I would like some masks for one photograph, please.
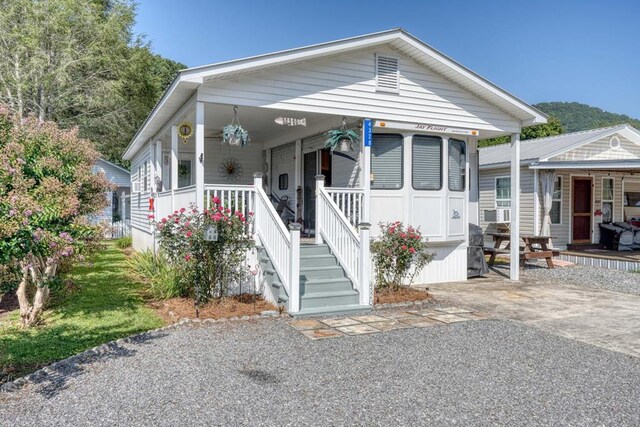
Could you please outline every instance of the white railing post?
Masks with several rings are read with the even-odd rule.
[[[372,133],[372,123],[370,119],[363,120],[363,130],[362,139],[363,143],[361,155],[362,163],[361,168],[363,181],[361,184],[363,190],[362,212],[361,217],[362,221],[368,223],[370,220],[371,169],[370,171],[371,161],[371,153]]]
[[[320,174],[315,176],[316,181],[315,218],[315,244],[322,244],[321,229],[322,220],[321,199],[321,191],[324,187],[325,176]]]
[[[289,312],[294,313],[300,310],[299,272],[300,256],[300,234],[301,224],[294,222],[289,225],[290,239],[290,244],[289,283],[290,287],[289,304]]]
[[[363,222],[359,224],[360,237],[359,272],[358,270],[360,289],[360,305],[367,306],[373,304],[373,290],[371,284],[371,273],[370,268],[371,264],[370,255],[370,223]]]
[[[263,173],[261,172],[256,172],[253,174],[254,182],[254,186],[257,191],[259,189],[257,188],[262,188],[263,184]]]

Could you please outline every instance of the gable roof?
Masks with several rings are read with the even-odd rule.
[[[124,154],[124,159],[131,159],[134,153],[150,138],[160,131],[176,112],[192,97],[199,85],[214,79],[249,73],[313,59],[380,45],[389,45],[398,51],[412,58],[418,63],[430,69],[520,121],[523,126],[546,122],[546,115],[443,54],[402,29],[391,30],[324,43],[262,55],[186,69],[180,72],[158,102],[132,140]]]
[[[130,175],[130,171],[121,166],[102,158],[98,158],[96,162],[96,167],[98,163],[103,163],[110,166],[127,175],[128,176]]]
[[[627,124],[619,125],[589,130],[570,133],[549,137],[526,140],[522,141],[520,147],[521,161],[526,164],[531,164],[535,162],[544,161],[548,159],[616,133],[624,132],[636,135],[636,139],[640,145],[640,131]],[[509,164],[511,160],[511,155],[510,144],[502,144],[479,149],[479,159],[480,167],[485,168],[498,167]]]

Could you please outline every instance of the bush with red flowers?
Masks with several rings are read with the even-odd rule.
[[[195,298],[198,303],[206,302],[209,298],[219,298],[227,295],[230,287],[247,281],[246,253],[256,245],[250,231],[254,213],[249,212],[245,213],[226,206],[215,196],[210,208],[201,212],[196,207],[182,208],[167,217],[154,221],[162,254],[167,257],[168,261],[177,272],[176,276],[180,280],[183,295]],[[218,240],[214,241],[205,241],[205,231],[211,227],[217,228]]]
[[[381,235],[371,241],[371,250],[375,267],[376,283],[376,288],[398,288],[405,284],[410,284],[418,273],[433,259],[434,255],[427,250],[427,239],[422,237],[420,230],[410,226],[406,227],[399,221],[391,223],[379,223]]]

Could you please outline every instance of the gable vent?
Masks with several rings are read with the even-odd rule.
[[[376,90],[380,91],[399,92],[399,78],[398,59],[390,57],[376,55]]]

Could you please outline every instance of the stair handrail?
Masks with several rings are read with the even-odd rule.
[[[256,198],[255,203],[254,222],[255,230],[273,265],[289,297],[289,312],[295,312],[299,310],[299,260],[299,228],[288,231],[266,193],[262,187],[262,174],[256,173],[254,177],[254,183]],[[297,242],[297,248],[293,247]]]
[[[344,269],[347,275],[352,281],[357,290],[361,292],[360,285],[363,282],[359,276],[361,258],[360,253],[360,237],[356,232],[351,223],[333,200],[324,187],[324,176],[318,175],[316,178],[316,204],[317,208],[316,217],[316,231],[328,245],[340,264]]]

